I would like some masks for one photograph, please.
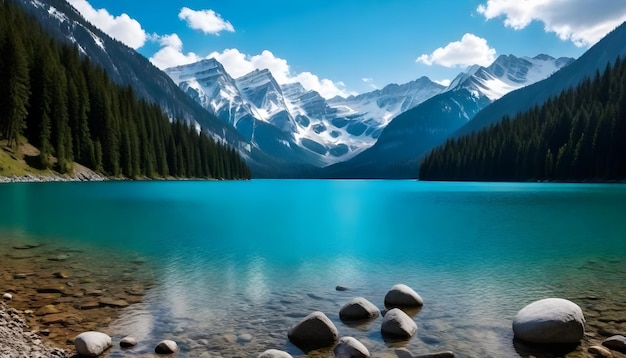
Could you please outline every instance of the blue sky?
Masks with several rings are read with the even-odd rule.
[[[69,0],[86,18],[112,36],[134,48],[161,68],[193,62],[208,56],[217,58],[235,78],[255,68],[269,68],[280,83],[299,81],[308,89],[316,90],[326,97],[361,93],[393,83],[403,83],[425,76],[437,81],[451,80],[470,64],[488,65],[499,55],[534,56],[543,52],[556,57],[577,57],[614,27],[626,20],[626,0],[599,0],[379,0],[271,0],[259,1],[237,0],[130,1],[114,0]]]

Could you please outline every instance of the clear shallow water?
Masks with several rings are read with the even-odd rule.
[[[449,349],[461,356],[516,356],[510,326],[513,315],[533,299],[555,296],[579,300],[590,295],[626,301],[626,288],[623,282],[626,265],[626,186],[586,184],[436,183],[401,181],[254,181],[242,182],[146,182],[0,184],[0,232],[17,232],[27,237],[60,241],[67,245],[87,245],[96,251],[130,252],[158,264],[157,287],[147,292],[145,304],[131,309],[115,326],[121,336],[130,332],[149,344],[137,346],[135,352],[151,352],[153,342],[166,337],[180,341],[183,356],[196,357],[205,352],[227,356],[250,356],[269,348],[285,349],[294,355],[303,354],[286,340],[287,330],[312,310],[322,310],[335,322],[341,334],[359,337],[375,355],[393,354],[393,347],[406,346],[415,354]],[[404,283],[416,289],[425,300],[424,309],[415,316],[419,333],[408,342],[385,343],[379,335],[381,319],[353,328],[338,321],[338,309],[352,297],[363,296],[381,308],[385,293],[395,283]],[[334,291],[336,284],[351,287],[347,292]]]

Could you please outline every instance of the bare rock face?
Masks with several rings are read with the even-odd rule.
[[[75,348],[78,354],[85,356],[91,357],[95,357],[100,355],[112,345],[111,337],[101,332],[92,331],[88,331],[80,334],[75,337],[74,342]]]
[[[339,341],[335,347],[333,351],[336,358],[369,358],[370,356],[369,350],[359,341],[352,337],[342,337]]]
[[[397,284],[390,289],[386,295],[384,301],[385,307],[420,307],[424,304],[423,300],[420,295],[411,288],[406,285],[402,284]]]
[[[348,302],[341,308],[339,313],[340,319],[344,321],[348,321],[365,320],[377,317],[379,316],[380,312],[374,304],[362,297],[357,297],[352,299]]]
[[[388,311],[385,315],[382,323],[381,330],[382,334],[387,337],[405,339],[411,338],[417,330],[417,326],[413,320],[404,312],[398,308],[395,308]]]
[[[513,321],[513,329],[515,337],[519,339],[530,343],[549,344],[558,344],[577,343],[583,338],[585,321],[581,308],[573,302],[559,298],[548,298],[531,303],[518,312]]]
[[[317,349],[333,346],[338,341],[338,330],[329,318],[322,312],[316,311],[307,316],[289,331],[288,337],[291,342],[299,348],[306,352]]]

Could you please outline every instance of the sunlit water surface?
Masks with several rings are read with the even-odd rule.
[[[150,352],[157,341],[167,337],[179,341],[182,357],[253,356],[268,348],[284,349],[295,356],[304,354],[287,341],[287,330],[308,313],[318,310],[328,314],[343,336],[351,335],[363,341],[375,356],[392,355],[395,347],[406,347],[415,354],[452,349],[459,356],[516,356],[510,322],[518,310],[533,300],[553,296],[575,299],[588,296],[612,294],[626,300],[623,278],[626,253],[626,186],[589,184],[433,183],[406,181],[289,181],[257,180],[242,182],[132,182],[0,184],[0,232],[88,247],[93,250],[133,253],[156,265],[157,286],[146,293],[146,303],[130,307],[113,326],[120,337],[132,333],[142,342],[130,353]],[[383,299],[388,289],[398,282],[412,286],[424,299],[425,307],[413,317],[419,327],[416,336],[405,342],[385,342],[380,335],[381,318],[359,326],[348,326],[338,319],[339,308],[352,297],[363,296],[383,309]],[[335,291],[337,285],[349,287],[349,291]],[[124,356],[119,350],[110,356]]]

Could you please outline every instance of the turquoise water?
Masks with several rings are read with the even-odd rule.
[[[449,349],[461,356],[516,356],[510,324],[515,313],[530,301],[554,295],[575,300],[586,295],[608,295],[598,281],[614,283],[611,293],[617,300],[626,299],[623,280],[626,252],[626,189],[625,185],[518,183],[432,183],[408,181],[289,181],[255,180],[244,182],[122,182],[85,183],[25,183],[0,185],[0,232],[90,247],[99,251],[113,250],[137,254],[158,265],[158,285],[147,293],[145,304],[132,308],[116,325],[118,330],[137,335],[143,341],[157,341],[165,335],[181,342],[182,356],[197,357],[201,351],[230,356],[250,356],[269,348],[285,349],[294,355],[303,354],[285,339],[289,328],[312,310],[323,310],[336,324],[341,334],[359,337],[376,354],[393,354],[393,347],[406,346],[415,354]],[[385,343],[379,335],[380,319],[358,327],[345,326],[338,318],[339,308],[352,297],[363,296],[381,308],[385,292],[396,283],[404,283],[414,288],[426,300],[423,310],[414,316],[419,333],[408,342]],[[611,262],[612,270],[587,269],[597,263]],[[240,337],[243,332],[253,336],[232,342],[231,334]],[[345,292],[334,291],[336,284],[351,288]],[[149,351],[151,347],[139,345],[135,351]]]

